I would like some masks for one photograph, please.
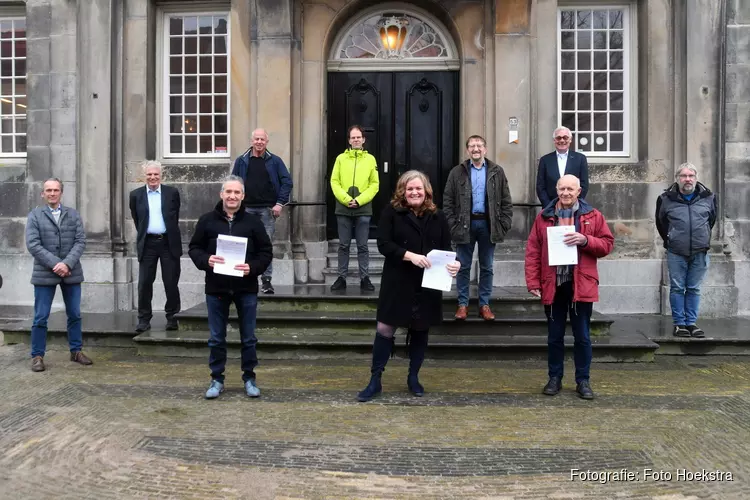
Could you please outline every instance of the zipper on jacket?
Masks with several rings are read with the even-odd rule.
[[[354,150],[354,156],[355,160],[353,170],[353,175],[352,186],[356,186],[356,172],[358,156],[358,150]]]
[[[692,204],[693,203],[688,203],[688,224],[690,228],[690,257],[694,256],[693,255],[693,209],[691,208]],[[695,196],[697,195],[692,195]]]

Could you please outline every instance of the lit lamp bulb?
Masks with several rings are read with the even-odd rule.
[[[377,26],[378,27],[382,45],[387,58],[399,58],[403,57],[401,51],[404,42],[407,35],[408,27],[408,19],[402,16],[392,14],[390,15],[386,14],[378,21]]]

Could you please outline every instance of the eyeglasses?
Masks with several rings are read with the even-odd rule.
[[[558,136],[554,138],[557,141],[565,141],[570,139],[570,136]]]
[[[681,174],[680,173],[679,178],[686,179],[696,178],[696,175],[692,174]]]

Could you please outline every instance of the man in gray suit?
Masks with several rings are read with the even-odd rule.
[[[80,260],[85,248],[85,235],[80,215],[75,209],[61,205],[60,201],[63,191],[63,182],[57,178],[51,178],[44,182],[42,194],[45,204],[32,210],[28,216],[26,230],[26,247],[34,259],[34,263],[31,283],[34,287],[34,319],[31,334],[32,371],[40,372],[45,370],[44,357],[46,349],[47,324],[57,286],[61,288],[67,316],[67,330],[71,361],[90,366],[93,362],[81,352],[82,344],[81,315],[80,311],[81,287],[84,278]]]

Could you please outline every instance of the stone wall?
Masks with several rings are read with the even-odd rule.
[[[87,282],[83,310],[132,309],[136,290],[135,232],[128,209],[128,192],[144,182],[138,166],[143,159],[157,157],[158,77],[157,44],[159,9],[154,0],[87,0],[29,0],[26,4],[28,47],[28,161],[4,164],[0,170],[0,251],[5,282],[19,285],[0,289],[0,303],[29,304],[34,294],[28,282],[30,259],[24,248],[25,214],[40,201],[41,181],[54,174],[66,181],[63,202],[82,211],[90,243],[84,261]],[[662,247],[652,220],[656,197],[672,180],[675,166],[690,160],[701,168],[701,180],[720,193],[727,224],[716,229],[717,252],[705,310],[708,315],[750,311],[750,239],[750,86],[750,7],[745,0],[714,1],[635,0],[638,147],[634,163],[590,160],[590,202],[603,211],[616,238],[616,252],[602,263],[602,300],[597,309],[606,312],[668,312]],[[270,148],[289,165],[295,183],[294,198],[301,201],[323,201],[326,190],[326,64],[334,39],[353,15],[376,2],[360,0],[305,0],[265,1],[230,0],[202,5],[230,6],[232,87],[230,133],[233,159],[248,147],[250,130],[261,125],[269,130]],[[489,139],[489,156],[506,167],[515,202],[535,203],[534,180],[539,157],[553,149],[551,134],[556,125],[556,38],[557,0],[414,0],[414,6],[429,11],[447,27],[460,53],[460,136],[478,133]],[[308,206],[286,211],[277,228],[274,282],[321,281],[326,263],[325,208]],[[185,250],[198,217],[216,204],[221,179],[231,168],[230,160],[196,162],[165,161],[164,182],[179,187],[182,198],[181,220]],[[517,207],[512,236],[517,242],[501,248],[496,264],[496,285],[523,285],[520,247],[537,209]],[[202,277],[185,257],[181,284],[185,307],[202,300]],[[508,117],[519,118],[520,144],[508,144]],[[726,78],[722,79],[722,33],[726,27]],[[720,255],[722,238],[727,240],[730,257]],[[161,288],[156,287],[155,308],[162,304]],[[724,116],[725,143],[717,134]]]
[[[750,256],[750,84],[750,3],[744,0],[729,0],[727,16],[725,111],[725,212],[726,220],[725,227],[727,240],[737,269],[736,282],[739,288],[738,304],[740,314],[750,314],[750,271],[748,260]]]

